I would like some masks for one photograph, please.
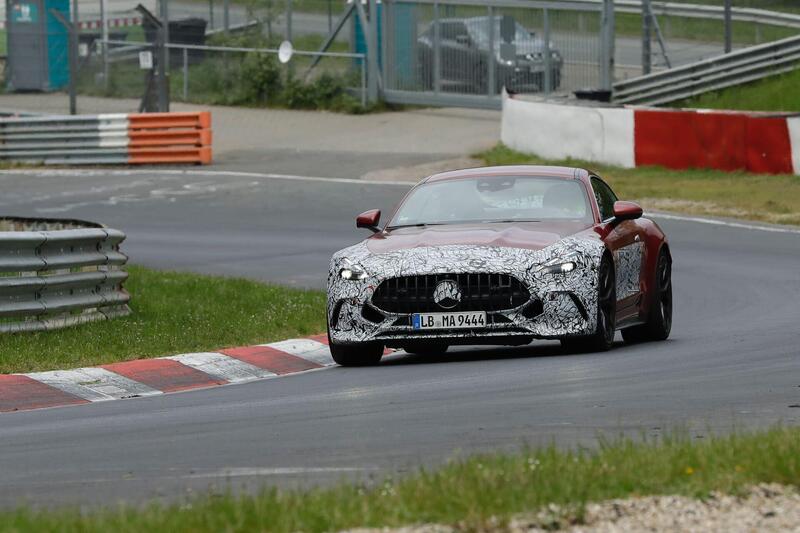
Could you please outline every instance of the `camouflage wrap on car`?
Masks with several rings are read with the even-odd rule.
[[[517,277],[532,294],[529,303],[501,313],[509,320],[502,324],[489,324],[482,329],[450,331],[431,331],[425,335],[415,334],[414,339],[432,338],[481,337],[516,335],[540,338],[553,338],[591,334],[596,329],[598,269],[606,246],[598,239],[589,237],[568,237],[540,250],[490,246],[453,245],[404,249],[380,254],[371,254],[365,241],[335,253],[329,268],[327,313],[332,341],[341,344],[375,341],[395,342],[407,338],[412,326],[393,325],[400,315],[385,313],[386,319],[378,324],[363,317],[362,310],[382,281],[395,277],[427,274],[490,273],[508,274]],[[356,264],[368,273],[364,280],[345,280],[340,277],[341,269]],[[548,273],[545,266],[568,261],[575,262],[576,268],[570,272]],[[522,314],[525,307],[536,300],[541,301],[543,312],[531,319]]]

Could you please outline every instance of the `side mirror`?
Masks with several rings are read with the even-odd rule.
[[[379,223],[381,215],[381,211],[377,209],[369,210],[357,216],[356,221],[356,226],[359,228],[366,228],[376,233],[380,231],[377,227]]]
[[[622,201],[615,202],[613,207],[614,217],[618,220],[632,220],[637,219],[643,216],[643,208],[634,202]]]

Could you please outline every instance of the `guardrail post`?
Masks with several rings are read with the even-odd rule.
[[[725,0],[724,9],[724,17],[725,37],[724,35],[725,43],[725,54],[732,52],[732,0]]]
[[[652,30],[652,22],[650,4],[650,0],[642,0],[642,74],[649,74],[652,70],[652,52],[651,48]]]

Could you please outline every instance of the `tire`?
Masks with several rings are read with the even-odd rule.
[[[672,300],[671,260],[667,249],[662,249],[657,263],[655,277],[655,293],[652,299],[646,323],[623,329],[622,334],[624,341],[630,344],[644,342],[666,340],[669,336],[671,331],[673,307]]]
[[[378,343],[364,343],[348,345],[336,344],[331,341],[329,330],[328,333],[328,341],[332,358],[338,365],[346,367],[373,366],[379,363],[383,355],[384,346]]]
[[[428,356],[443,355],[449,348],[448,344],[436,342],[430,342],[432,343],[417,344],[405,346],[403,348],[407,353],[422,356]]]
[[[596,328],[594,333],[588,336],[580,337],[569,337],[561,339],[561,346],[568,351],[587,352],[602,352],[607,351],[612,347],[616,330],[616,283],[613,263],[609,255],[605,255],[602,259],[598,274],[598,295]]]

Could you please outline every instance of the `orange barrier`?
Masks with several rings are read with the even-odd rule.
[[[189,113],[162,113],[128,114],[128,164],[166,164],[181,163],[210,164],[212,160],[211,142],[212,140],[210,111]]]

